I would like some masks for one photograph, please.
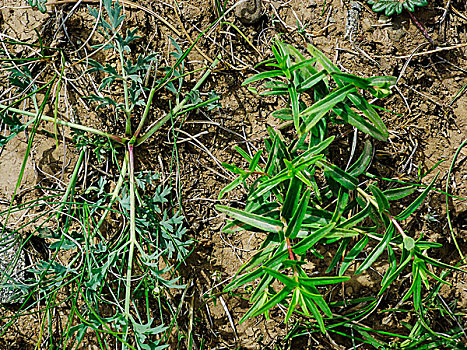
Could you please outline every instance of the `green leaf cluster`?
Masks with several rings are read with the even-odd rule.
[[[371,162],[373,153],[372,143],[367,139],[358,158],[345,170],[333,163],[329,156],[329,148],[335,138],[327,133],[328,118],[335,122],[346,113],[357,127],[376,138],[386,139],[387,130],[379,117],[363,96],[361,89],[373,95],[386,95],[395,80],[391,77],[362,78],[339,72],[325,56],[314,47],[308,47],[313,58],[307,59],[290,46],[277,42],[273,49],[275,57],[267,65],[276,69],[258,74],[246,80],[246,84],[264,80],[261,95],[282,95],[288,98],[289,107],[274,113],[278,118],[288,120],[295,131],[290,139],[284,136],[280,130],[269,127],[264,149],[252,156],[237,146],[237,151],[249,164],[247,170],[231,164],[223,165],[238,176],[220,192],[219,198],[241,185],[248,193],[243,210],[218,204],[215,209],[231,218],[222,230],[232,234],[245,230],[261,233],[264,239],[257,251],[239,270],[225,291],[232,291],[241,287],[252,291],[250,297],[251,307],[241,320],[267,313],[279,303],[287,309],[285,320],[289,321],[295,311],[314,320],[317,328],[324,332],[333,328],[333,311],[324,296],[333,284],[344,283],[354,275],[363,274],[385,255],[390,262],[380,282],[380,289],[370,305],[363,306],[357,313],[357,318],[365,315],[379,305],[375,301],[384,297],[391,285],[411,268],[413,283],[403,298],[404,303],[411,297],[415,312],[424,315],[431,300],[426,295],[434,286],[445,281],[433,272],[433,268],[456,269],[429,257],[429,251],[440,246],[409,235],[401,226],[420,206],[432,189],[437,178],[403,210],[393,217],[391,202],[413,195],[415,187],[402,187],[383,191],[374,182],[362,181]],[[332,252],[332,258],[326,271],[314,271],[307,267],[316,259],[323,259],[323,252]],[[305,99],[301,100],[303,93],[314,99],[314,103],[308,107]],[[422,317],[423,329],[429,329],[429,322]],[[320,71],[313,65],[318,62],[324,69]],[[350,266],[355,266],[354,273],[349,273]]]
[[[427,0],[367,0],[367,3],[372,6],[372,10],[376,12],[384,12],[386,16],[390,16],[395,13],[399,14],[405,9],[411,12],[414,12],[416,6],[422,7],[427,5]]]

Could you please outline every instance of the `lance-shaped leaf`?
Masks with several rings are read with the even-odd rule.
[[[297,92],[295,88],[291,83],[288,87],[289,96],[292,109],[292,115],[294,123],[295,129],[299,130],[300,123],[299,106],[299,100]]]
[[[301,295],[300,290],[299,288],[295,288],[291,299],[290,301],[288,310],[284,321],[287,323],[293,313],[293,312],[300,302],[301,300]]]
[[[342,258],[345,250],[350,241],[350,238],[345,238],[342,240],[341,241],[337,251],[334,256],[329,266],[326,271],[326,273],[329,273],[337,264]]]
[[[338,182],[344,187],[350,190],[354,190],[358,185],[358,181],[356,178],[333,164],[326,161],[321,161],[317,164],[324,167],[328,175]]]
[[[240,185],[241,185],[244,180],[244,177],[241,175],[236,178],[229,184],[222,189],[219,194],[218,199],[222,199],[223,195],[228,192],[234,189]]]
[[[276,270],[266,267],[262,267],[263,270],[268,274],[272,276],[284,284],[285,286],[293,288],[297,286],[298,286],[298,282],[291,278],[283,274]]]
[[[339,228],[350,228],[355,226],[356,225],[368,216],[370,212],[370,202],[366,203],[366,207],[359,212],[337,226]]]
[[[291,73],[299,69],[305,68],[312,65],[312,64],[316,62],[316,58],[311,58],[309,59],[303,60],[299,62],[292,65],[289,69],[289,70]]]
[[[293,289],[286,286],[281,291],[277,293],[267,302],[260,308],[253,313],[252,313],[251,317],[254,317],[259,315],[267,311],[282,301],[289,295],[292,290]]]
[[[250,309],[247,312],[241,319],[239,322],[240,324],[244,322],[247,319],[253,316],[253,315],[258,309],[262,308],[267,301],[267,292],[263,292],[261,295],[261,297],[257,299]]]
[[[273,112],[272,115],[275,117],[286,121],[293,120],[292,111],[290,108],[285,108]]]
[[[288,224],[287,228],[285,232],[285,237],[289,237],[290,239],[294,239],[297,235],[302,225],[303,220],[305,216],[306,210],[310,200],[310,195],[311,191],[308,189],[304,194],[301,199],[299,204],[292,218]]]
[[[417,199],[413,202],[403,211],[394,218],[400,221],[407,219],[421,204],[434,186],[434,184],[438,177],[439,173],[438,171],[438,173],[434,178],[430,184],[420,195]]]
[[[392,238],[394,231],[394,227],[392,223],[391,221],[391,223],[388,227],[383,238],[378,244],[372,251],[364,261],[358,268],[355,273],[355,275],[357,275],[364,271],[371,266],[382,253],[386,248]]]
[[[305,91],[311,88],[315,85],[324,80],[328,73],[324,70],[321,71],[311,76],[304,81],[298,86],[297,91],[298,92],[300,93]]]
[[[331,76],[347,83],[355,86],[362,89],[367,89],[371,87],[370,83],[367,79],[363,78],[350,74],[339,72],[331,72]]]
[[[406,197],[411,194],[415,192],[415,187],[413,186],[406,186],[404,187],[396,188],[383,191],[383,193],[388,200],[398,200]]]
[[[343,275],[350,265],[360,253],[368,243],[368,237],[366,234],[350,251],[345,257],[343,262],[339,270],[339,276]]]
[[[294,246],[292,248],[293,252],[299,255],[301,255],[305,253],[316,243],[320,240],[327,236],[332,230],[335,226],[335,223],[329,223],[331,224],[325,226],[318,230],[314,232]]]
[[[342,101],[351,93],[355,91],[355,87],[351,85],[347,85],[339,89],[328,95],[303,111],[300,114],[304,120],[300,127],[299,133],[302,135],[307,134],[320,120],[323,116],[331,110],[337,104]]]
[[[299,280],[300,284],[308,286],[317,286],[333,284],[344,282],[348,281],[351,277],[347,276],[334,276],[332,277],[299,277]]]
[[[402,271],[412,259],[414,253],[415,252],[411,251],[400,264],[397,268],[382,281],[382,286],[378,294],[379,295],[381,295],[394,280]]]
[[[380,212],[388,211],[389,209],[389,202],[388,200],[380,189],[373,185],[370,185],[369,187],[378,205],[378,208]]]
[[[242,86],[252,83],[256,81],[264,79],[269,78],[280,76],[282,76],[285,74],[281,71],[283,70],[271,70],[273,71],[268,71],[257,74],[251,77],[246,79],[242,84]]]
[[[303,186],[303,182],[295,177],[290,180],[289,186],[283,206],[282,205],[281,215],[284,219],[289,220],[292,216],[297,207],[300,198],[299,195]]]
[[[318,323],[320,329],[322,333],[325,333],[326,331],[323,318],[320,313],[318,309],[312,300],[305,294],[304,290],[302,290],[301,297],[301,299],[306,308],[310,310],[312,314]]]
[[[279,220],[275,220],[270,218],[255,214],[246,212],[241,210],[221,205],[216,205],[215,208],[219,211],[226,214],[235,219],[264,231],[267,232],[277,232],[282,229],[283,225]]]
[[[344,121],[354,126],[363,132],[379,140],[386,141],[388,136],[386,128],[382,130],[373,125],[353,110],[346,104],[338,104],[333,110],[336,114],[340,116]]]
[[[364,148],[360,156],[356,162],[348,168],[347,172],[353,176],[358,176],[365,172],[366,170],[369,166],[371,162],[373,155],[373,149],[372,144],[369,140],[365,140]]]

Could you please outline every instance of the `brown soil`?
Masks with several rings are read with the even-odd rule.
[[[416,182],[419,170],[422,174],[442,160],[437,188],[444,189],[449,168],[456,150],[467,137],[467,93],[456,94],[467,84],[467,7],[463,0],[455,0],[450,3],[456,10],[442,20],[446,1],[437,0],[415,11],[416,15],[440,49],[433,49],[406,14],[389,18],[376,14],[364,5],[359,27],[350,38],[345,37],[345,21],[349,4],[341,0],[292,0],[287,2],[263,1],[263,18],[247,27],[233,15],[226,17],[244,33],[253,47],[228,25],[211,32],[209,38],[202,38],[188,57],[187,70],[198,69],[207,58],[213,59],[221,50],[226,63],[203,87],[203,92],[216,91],[221,97],[222,108],[215,112],[194,112],[187,118],[180,138],[188,140],[179,143],[179,183],[183,210],[192,237],[198,242],[183,271],[184,280],[193,282],[190,296],[195,314],[193,332],[196,345],[204,338],[204,349],[239,348],[249,349],[296,348],[325,349],[336,348],[334,342],[325,337],[306,336],[284,341],[291,328],[282,322],[284,313],[277,309],[272,312],[270,321],[260,317],[237,324],[249,306],[241,297],[220,294],[223,287],[258,246],[262,237],[253,234],[229,235],[220,232],[226,218],[214,210],[219,192],[233,177],[220,166],[220,162],[240,161],[233,147],[237,145],[249,151],[262,147],[262,141],[266,136],[265,125],[278,123],[269,113],[284,106],[277,98],[259,98],[240,85],[258,62],[271,57],[270,45],[273,38],[283,32],[282,39],[305,52],[307,43],[313,43],[345,72],[362,76],[393,75],[400,78],[397,91],[379,104],[394,113],[381,113],[390,131],[390,142],[377,144],[377,160],[372,169],[376,175]],[[133,51],[136,55],[150,48],[168,61],[169,35],[184,48],[216,19],[210,0],[179,1],[180,13],[175,12],[173,2],[137,1],[168,20],[180,34],[179,36],[151,14],[130,6],[126,8],[128,29],[138,24],[142,37]],[[55,37],[58,20],[70,12],[74,4],[56,6],[49,15],[25,8],[16,9],[11,0],[0,11],[0,32],[18,40],[33,41],[38,38],[33,29],[37,28],[47,45],[61,47],[70,58],[76,59],[75,47],[71,45],[61,29]],[[33,186],[43,183],[62,181],[64,187],[73,168],[75,151],[56,144],[54,139],[40,135],[31,153],[16,200],[23,201],[44,195]],[[432,193],[416,218],[405,226],[421,229],[430,240],[444,245],[438,257],[449,263],[457,263],[459,258],[447,227],[445,195]],[[27,145],[24,132],[0,151],[0,210],[6,208],[11,200]],[[166,178],[170,177],[171,139],[166,129],[151,140],[139,155],[137,166],[143,170],[157,170]],[[77,87],[65,87],[74,112],[85,125],[98,124],[111,132],[122,129],[117,123],[83,106],[81,97],[94,93],[92,89],[78,82]],[[39,338],[38,319],[25,318],[0,339],[0,347],[7,349],[26,349],[34,347]],[[454,230],[463,253],[467,255],[467,200],[450,198],[449,208]],[[467,198],[467,146],[460,151],[450,179],[449,192],[460,198]],[[88,37],[92,22],[84,6],[80,6],[67,21],[67,34],[75,43]],[[372,294],[379,282],[377,271],[351,279],[342,293],[348,298]],[[467,309],[467,288],[465,275],[453,274],[451,287],[443,287],[442,297],[457,299],[459,308]],[[375,328],[397,327],[400,320],[394,319],[373,320]],[[221,203],[235,203],[245,198],[245,193],[238,191]],[[156,100],[155,114],[167,107],[168,99],[163,96]],[[339,135],[337,144],[348,145],[352,135]],[[200,73],[187,76],[186,83],[190,86]],[[344,159],[348,151],[336,149],[332,151]],[[21,213],[16,213],[9,224],[21,219]],[[332,254],[322,252],[326,259],[318,264],[325,264]],[[422,181],[426,184],[434,177],[433,172]],[[115,57],[98,57],[111,62]],[[187,137],[200,134],[195,141]]]

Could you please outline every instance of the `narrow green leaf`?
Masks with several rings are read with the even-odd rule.
[[[316,243],[320,240],[327,236],[332,230],[335,226],[335,223],[331,223],[328,225],[323,227],[311,234],[307,237],[294,246],[292,248],[293,252],[299,255],[301,255],[305,253]]]
[[[239,322],[240,324],[244,322],[247,319],[251,317],[253,317],[253,315],[258,309],[262,308],[267,301],[267,292],[265,292],[260,296],[262,297],[258,298],[252,306],[247,312],[240,320]]]
[[[298,179],[299,178],[293,177],[290,182],[288,190],[282,208],[281,216],[288,221],[292,216],[299,202],[301,190],[303,186],[303,182]]]
[[[250,163],[249,168],[250,171],[254,171],[257,170],[257,166],[259,162],[262,152],[262,150],[259,150],[255,155]],[[259,170],[261,170],[260,168]]]
[[[370,123],[357,113],[351,109],[348,105],[340,104],[332,110],[338,115],[346,122],[354,126],[363,132],[379,140],[386,141],[388,136],[387,129],[380,130],[376,127]]]
[[[316,62],[316,58],[310,58],[312,59],[307,59],[299,62],[293,65],[289,68],[289,70],[291,73],[296,70],[303,68],[305,68],[311,65]]]
[[[326,273],[329,273],[337,264],[342,259],[343,253],[345,250],[350,241],[350,238],[346,238],[342,240],[341,241],[337,251],[334,256],[329,266],[326,271]]]
[[[419,258],[432,265],[435,266],[446,269],[454,270],[459,271],[465,273],[467,273],[467,271],[462,269],[455,266],[452,266],[436,260],[432,258],[415,251],[415,255]]]
[[[335,105],[344,100],[351,93],[355,91],[355,87],[348,85],[339,89],[328,95],[303,111],[300,114],[304,120],[304,121],[300,127],[300,134],[303,135],[308,133],[319,121],[322,117],[332,109]]]
[[[223,195],[228,192],[234,189],[243,183],[243,176],[241,175],[239,176],[229,184],[222,189],[219,194],[218,198],[219,200],[222,199]]]
[[[265,273],[264,274],[257,286],[254,292],[251,296],[250,301],[251,302],[255,303],[262,295],[267,294],[265,292],[269,285],[270,286],[273,281],[274,277]]]
[[[332,313],[329,307],[322,296],[314,285],[310,285],[308,286],[302,285],[302,289],[303,293],[311,298],[316,304],[328,317],[332,317]]]
[[[374,197],[375,198],[379,208],[379,210],[381,213],[385,211],[389,210],[389,202],[388,200],[380,189],[373,185],[370,185],[369,187]]]
[[[337,226],[339,228],[349,228],[353,227],[363,220],[369,215],[370,211],[370,202],[366,203],[366,207],[359,212]]]
[[[289,237],[290,239],[294,239],[297,235],[300,230],[306,211],[308,205],[310,200],[310,195],[311,191],[308,189],[303,195],[300,201],[299,205],[294,214],[288,225],[285,233],[285,237]]]
[[[302,285],[311,286],[318,286],[324,285],[335,284],[348,281],[351,277],[345,276],[335,276],[333,277],[299,277],[299,281]]]
[[[434,184],[438,178],[439,172],[438,173],[434,178],[430,184],[420,195],[417,199],[413,202],[402,212],[394,218],[400,221],[407,219],[422,203],[428,194],[434,186]]]
[[[285,323],[288,323],[289,320],[293,313],[293,312],[298,304],[300,299],[300,293],[301,295],[299,288],[295,288],[292,296],[286,316],[284,320]]]
[[[248,271],[257,266],[261,264],[265,261],[269,259],[270,259],[272,253],[275,249],[282,250],[279,245],[269,245],[259,251],[251,257],[251,259],[242,265],[237,272],[237,274]]]
[[[316,57],[318,61],[328,73],[337,72],[341,72],[327,57],[326,55],[325,55],[314,46],[310,44],[307,47],[307,49],[313,57]],[[336,82],[339,86],[343,86],[344,84],[340,80],[336,80]]]
[[[273,112],[272,115],[275,117],[286,121],[293,120],[292,111],[290,108],[285,108]]]
[[[364,249],[368,242],[369,238],[365,235],[350,251],[345,257],[343,262],[339,270],[339,276],[343,275],[350,265],[361,252]]]
[[[283,70],[271,70],[273,71],[268,71],[260,73],[246,79],[242,84],[242,86],[264,79],[269,78],[280,76],[282,76],[285,74],[281,71]]]
[[[297,91],[297,92],[301,93],[311,88],[317,84],[318,83],[324,80],[328,73],[324,70],[321,71],[311,76],[304,81],[298,86]]]
[[[369,81],[367,79],[359,77],[355,75],[339,72],[331,72],[331,76],[334,78],[338,78],[339,80],[344,81],[357,87],[363,89],[367,89],[372,86],[371,85]]]
[[[295,88],[291,83],[288,88],[288,89],[292,111],[292,115],[294,123],[295,128],[298,132],[300,125],[299,101],[297,92]]]
[[[337,224],[339,221],[347,206],[349,198],[349,193],[346,189],[340,188],[337,200],[337,204],[334,212],[331,221]]]
[[[368,256],[364,261],[358,268],[355,273],[355,275],[357,275],[361,273],[370,267],[382,253],[384,251],[391,240],[394,232],[394,227],[392,223],[388,226],[388,227],[383,238]]]
[[[250,195],[250,199],[253,200],[257,199],[257,198],[261,197],[272,190],[281,183],[286,181],[289,180],[294,177],[294,173],[289,171],[286,169],[276,175],[272,178],[260,184],[256,190]]]
[[[262,269],[267,273],[275,278],[286,286],[292,288],[296,287],[299,283],[297,282],[291,278],[273,269],[263,266]]]
[[[416,188],[413,186],[405,186],[407,187],[402,187],[383,191],[383,193],[389,201],[390,200],[398,200],[404,198],[409,195],[410,195],[415,192]]]
[[[310,300],[302,290],[302,294],[301,292],[303,302],[309,310],[310,310],[318,324],[320,329],[322,333],[326,333],[326,327],[325,329],[324,321],[318,309],[311,299]]]
[[[356,108],[360,110],[377,129],[380,132],[387,137],[388,133],[387,129],[385,125],[382,121],[378,113],[374,109],[368,102],[368,101],[359,94],[355,92],[348,95],[348,99],[354,104]]]
[[[358,185],[358,179],[346,172],[341,169],[333,164],[326,161],[321,161],[316,165],[320,165],[324,167],[328,175],[331,177],[344,187],[350,190],[354,190]]]
[[[250,213],[237,209],[226,206],[220,205],[216,205],[215,208],[219,211],[226,214],[235,219],[252,226],[267,232],[277,232],[282,229],[282,223],[278,220],[271,219],[266,217]]]
[[[284,287],[281,291],[277,293],[266,303],[260,308],[253,313],[251,317],[254,317],[259,315],[267,311],[282,301],[289,295],[292,290],[292,289],[288,287]]]
[[[413,252],[410,252],[397,268],[398,269],[394,270],[391,274],[389,274],[387,278],[382,280],[382,286],[378,294],[379,295],[381,295],[394,280],[400,274],[407,264],[411,261],[413,256]]]
[[[382,280],[381,285],[384,285],[386,282],[389,276],[391,276],[397,269],[397,261],[393,250],[391,246],[389,245],[387,245],[388,257],[389,267],[386,271],[384,275]]]
[[[224,289],[224,291],[230,291],[235,289],[260,277],[264,274],[264,271],[260,268],[258,268],[258,269],[249,273],[247,273],[237,278],[227,285]]]
[[[358,176],[365,172],[366,170],[369,166],[371,162],[373,155],[373,148],[372,143],[368,140],[366,140],[364,146],[362,153],[359,158],[354,164],[350,166],[347,172],[353,176]]]

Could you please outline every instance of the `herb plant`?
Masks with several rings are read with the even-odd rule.
[[[405,209],[397,214],[390,203],[414,194],[415,188],[411,186],[382,190],[372,181],[363,181],[369,177],[367,172],[372,160],[372,143],[367,140],[358,159],[345,170],[333,163],[331,146],[336,137],[328,135],[330,123],[338,124],[347,123],[380,140],[387,139],[387,130],[373,107],[363,96],[367,93],[381,98],[389,94],[394,81],[392,77],[363,78],[341,72],[318,50],[311,45],[307,48],[312,57],[307,59],[294,48],[278,41],[273,48],[274,60],[266,64],[275,70],[260,73],[246,80],[245,84],[262,81],[261,89],[251,88],[262,95],[284,95],[288,101],[288,107],[274,112],[275,116],[288,122],[293,131],[289,139],[277,128],[269,127],[264,152],[259,151],[252,158],[242,149],[236,148],[249,164],[247,170],[233,165],[223,164],[238,177],[220,192],[220,197],[239,186],[243,186],[248,194],[242,209],[218,205],[217,210],[228,215],[231,219],[223,230],[232,234],[245,229],[263,237],[263,242],[248,262],[243,265],[224,291],[230,292],[243,287],[246,294],[250,290],[251,307],[241,320],[269,313],[278,304],[285,310],[285,321],[289,322],[295,313],[315,321],[309,326],[312,331],[337,332],[339,327],[350,327],[361,334],[365,342],[384,344],[370,335],[372,328],[354,327],[354,323],[376,311],[382,300],[389,298],[392,285],[410,270],[410,285],[400,301],[418,317],[411,329],[410,339],[445,339],[433,329],[428,316],[437,294],[447,272],[461,269],[442,263],[431,257],[433,249],[442,245],[423,240],[423,234],[412,234],[403,229],[404,223],[417,209],[433,187],[437,177]],[[344,284],[353,276],[367,273],[384,255],[389,262],[379,281],[379,291],[358,301],[348,300],[348,304],[354,307],[352,314],[347,316],[346,307],[339,313],[336,301],[329,297],[334,284]],[[310,270],[308,263],[324,258],[323,254],[331,252],[332,257],[326,270]],[[267,159],[265,163],[260,162],[262,154]],[[436,268],[442,271],[441,275],[435,273]]]
[[[179,311],[166,301],[170,296],[169,289],[186,287],[179,282],[176,268],[188,256],[191,243],[185,236],[184,217],[175,210],[174,191],[170,183],[162,183],[157,174],[138,172],[135,165],[138,149],[170,119],[174,123],[191,110],[205,106],[211,107],[219,97],[212,93],[207,100],[202,99],[198,90],[219,60],[214,62],[187,93],[184,88],[184,60],[189,51],[184,51],[173,41],[175,65],[162,67],[160,58],[154,53],[139,56],[132,60],[129,55],[132,46],[138,38],[136,29],[128,29],[125,36],[120,33],[125,19],[118,1],[104,0],[102,13],[91,7],[88,12],[96,19],[100,33],[105,43],[95,45],[93,49],[116,53],[117,65],[103,64],[96,60],[88,59],[89,67],[85,73],[102,79],[96,93],[88,98],[98,111],[113,117],[123,130],[118,136],[92,127],[63,120],[56,111],[59,101],[58,94],[55,100],[54,117],[43,114],[52,90],[60,91],[65,67],[48,82],[40,86],[30,67],[37,63],[47,62],[53,57],[43,54],[47,50],[56,51],[63,65],[61,51],[40,45],[40,54],[33,58],[19,59],[22,65],[14,64],[5,51],[1,58],[3,69],[10,72],[10,81],[16,88],[16,93],[10,104],[0,104],[0,117],[10,133],[1,136],[0,145],[5,145],[18,134],[30,128],[28,149],[9,209],[0,213],[3,223],[7,226],[11,214],[26,209],[31,210],[43,204],[49,208],[39,216],[18,228],[10,230],[8,236],[18,235],[25,226],[29,232],[22,242],[22,248],[33,238],[41,238],[47,248],[44,256],[37,259],[28,270],[30,277],[23,282],[1,281],[1,288],[23,291],[17,300],[24,300],[15,318],[0,327],[3,334],[17,319],[38,309],[43,320],[41,335],[47,338],[50,348],[79,348],[85,338],[93,333],[101,348],[115,347],[118,342],[123,348],[140,349],[164,349],[175,325],[174,320],[164,322],[166,312],[173,316]],[[18,205],[13,204],[24,173],[24,168],[37,131],[43,121],[71,128],[74,143],[79,155],[65,192],[51,187],[53,195]],[[105,161],[115,169],[117,179],[111,191],[109,185],[110,179],[104,176],[87,183],[85,174],[82,190],[79,185],[86,157],[91,151],[99,162]],[[173,104],[166,113],[148,125],[153,97],[164,87],[173,95]],[[71,305],[70,313],[58,338],[55,337],[53,320],[57,315],[57,307],[65,302]],[[33,107],[33,111],[13,107],[25,100]],[[110,88],[123,92],[121,96],[107,94]],[[56,299],[64,290],[69,292],[65,301]],[[122,225],[103,225],[111,218]],[[45,92],[45,98],[38,99],[38,92]],[[153,312],[154,299],[159,309]],[[22,116],[30,118],[25,123]],[[39,339],[38,348],[44,340]]]

